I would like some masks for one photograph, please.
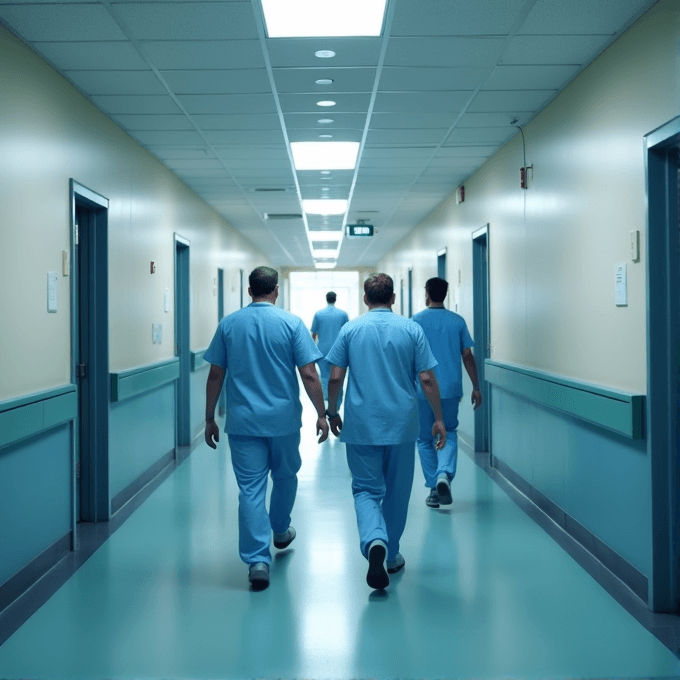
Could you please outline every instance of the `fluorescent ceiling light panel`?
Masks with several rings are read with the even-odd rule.
[[[332,269],[336,267],[337,263],[315,263],[315,268],[320,269]]]
[[[360,142],[291,142],[290,145],[296,170],[353,170],[356,165]]]
[[[343,236],[343,231],[310,231],[308,235],[311,242],[318,241],[332,241],[341,240]]]
[[[381,36],[387,0],[262,0],[262,4],[268,37],[273,38],[308,37],[348,37],[369,36],[376,37]]]
[[[303,211],[308,214],[319,215],[342,215],[346,213],[348,201],[344,199],[303,199],[302,203]]]

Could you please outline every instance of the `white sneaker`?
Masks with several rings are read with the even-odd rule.
[[[386,569],[385,562],[387,551],[386,544],[380,540],[374,540],[370,545],[368,552],[368,556],[369,566],[366,579],[369,586],[374,589],[379,590],[386,588],[389,584],[389,577]]]
[[[452,504],[452,498],[450,488],[450,483],[446,475],[441,475],[437,480],[436,488],[439,498],[439,505],[448,505]]]
[[[262,590],[268,587],[269,583],[269,565],[266,563],[260,562],[249,565],[249,580],[255,590]]]
[[[287,547],[296,537],[296,533],[295,529],[291,526],[285,531],[287,532],[279,533],[274,532],[273,536],[274,540],[274,546],[278,549],[283,549]]]
[[[390,560],[387,560],[386,564],[387,568],[387,572],[390,574],[395,573],[402,569],[405,565],[405,560],[401,554],[402,553],[397,553],[394,559]]]

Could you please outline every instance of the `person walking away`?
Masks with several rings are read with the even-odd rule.
[[[335,292],[329,291],[326,295],[327,307],[315,313],[311,328],[312,337],[325,357],[333,345],[341,329],[349,320],[347,313],[335,307],[337,297]],[[324,398],[328,401],[328,383],[330,375],[330,364],[323,358],[318,361]],[[342,402],[343,393],[342,385],[338,396],[337,409],[339,409]]]
[[[321,354],[315,345],[301,319],[274,306],[279,292],[277,271],[268,267],[259,267],[250,272],[248,293],[253,301],[248,306],[227,316],[222,320],[204,357],[211,365],[206,388],[206,418],[205,441],[214,450],[219,439],[219,429],[214,419],[214,411],[226,373],[227,414],[224,427],[229,439],[232,463],[239,490],[239,551],[241,559],[249,566],[249,580],[255,590],[261,590],[269,586],[270,544],[272,530],[275,548],[286,548],[297,535],[290,522],[297,489],[297,474],[301,465],[299,450],[302,407],[299,398],[299,389],[295,368],[299,371],[305,389],[317,412],[316,430],[320,443],[328,438],[328,424],[325,418],[323,396],[315,365]],[[265,506],[268,473],[273,477],[269,511]]]
[[[396,573],[406,564],[399,550],[401,537],[405,527],[414,471],[416,439],[419,431],[416,393],[414,379],[418,377],[435,416],[430,435],[440,437],[437,447],[446,445],[446,435],[436,378],[432,369],[437,365],[421,327],[409,320],[391,312],[395,299],[392,278],[383,273],[371,276],[364,284],[364,301],[370,309],[368,313],[344,325],[326,359],[331,365],[328,413],[331,430],[345,442],[354,498],[362,554],[368,559],[367,584],[376,590],[389,586],[389,573]],[[337,398],[348,367],[349,371],[344,423],[337,411]]]
[[[476,365],[472,349],[474,344],[463,317],[444,308],[444,303],[448,290],[448,282],[438,276],[425,282],[426,309],[413,316],[413,321],[422,327],[437,362],[434,372],[439,384],[444,422],[447,432],[447,441],[445,446],[435,450],[430,435],[433,421],[432,412],[426,400],[426,393],[417,385],[420,427],[417,444],[426,485],[431,491],[425,502],[431,508],[452,504],[450,484],[456,473],[458,452],[457,435],[459,405],[463,395],[462,382],[461,357],[473,386],[471,400],[475,410],[482,404],[482,396],[479,386]]]

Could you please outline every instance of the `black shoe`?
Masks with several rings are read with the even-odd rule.
[[[295,539],[296,535],[295,529],[290,525],[286,532],[280,533],[274,533],[273,538],[274,546],[278,549],[285,549]]]
[[[374,589],[379,590],[386,588],[389,584],[389,577],[385,567],[386,547],[382,541],[376,540],[371,543],[368,554],[369,566],[366,579],[369,586]]]
[[[433,508],[440,508],[439,500],[439,496],[436,489],[432,489],[429,496],[425,500],[427,506]]]
[[[439,497],[439,503],[442,505],[448,505],[452,504],[452,498],[450,488],[450,482],[446,476],[440,476],[437,481],[436,489]]]

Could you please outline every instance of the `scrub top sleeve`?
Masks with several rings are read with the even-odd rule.
[[[220,323],[208,349],[204,355],[204,360],[211,364],[217,365],[226,370],[228,365],[227,353],[222,331],[222,327]]]
[[[331,364],[343,368],[347,368],[349,363],[348,352],[347,334],[344,331],[346,326],[343,326],[330,351],[326,356],[326,361]]]
[[[323,358],[323,354],[319,351],[317,346],[312,339],[303,323],[300,319],[294,331],[294,357],[296,366],[301,367],[316,361],[321,358]]]
[[[466,349],[474,346],[475,344],[470,335],[465,321],[464,321],[460,332],[461,352]]]
[[[434,368],[438,363],[432,352],[428,341],[422,328],[418,325],[414,324],[415,330],[415,366],[416,374]]]

